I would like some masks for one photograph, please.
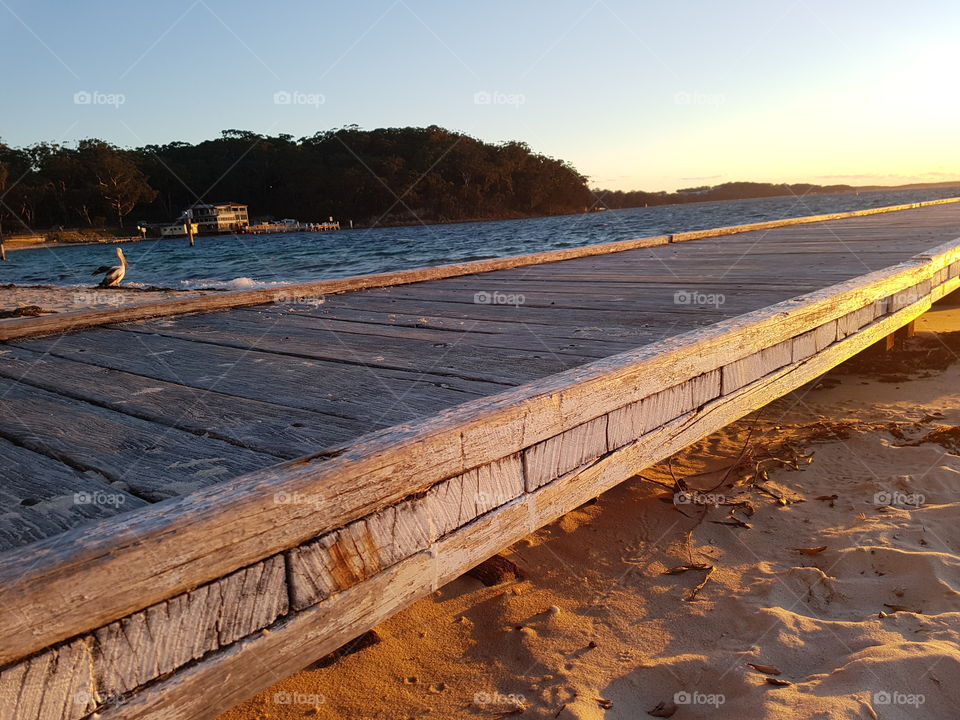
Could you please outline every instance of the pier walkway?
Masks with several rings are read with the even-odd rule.
[[[789,392],[907,324],[960,284],[960,203],[952,201],[673,235],[492,261],[1,322],[0,341],[0,719],[207,718],[304,666],[536,529],[698,439]]]

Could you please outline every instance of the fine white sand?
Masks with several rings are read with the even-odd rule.
[[[463,576],[376,628],[381,641],[326,668],[302,671],[221,716],[221,720],[277,718],[501,718],[523,709],[522,718],[573,720],[645,718],[651,716],[686,718],[954,718],[960,705],[960,433],[960,362],[944,368],[960,346],[960,335],[923,334],[909,346],[911,352],[858,358],[747,419],[711,436],[672,459],[672,472],[703,492],[721,482],[728,466],[742,458],[716,495],[750,503],[734,513],[748,528],[727,524],[731,508],[674,504],[669,465],[654,467],[505,551],[528,575],[524,580],[488,587]],[[920,329],[960,330],[960,310],[932,312],[921,321]],[[715,568],[692,602],[689,595],[706,576],[706,568],[665,575],[668,570],[693,563]]]

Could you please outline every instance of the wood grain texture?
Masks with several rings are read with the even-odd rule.
[[[616,449],[632,442],[652,429],[697,407],[702,402],[694,403],[692,386],[687,383],[683,383],[653,394],[641,400],[616,409],[610,413],[608,425],[609,449]],[[711,376],[715,379],[719,378],[719,371],[711,371]],[[719,394],[719,382],[717,382],[717,394]]]
[[[457,377],[469,381],[515,385],[587,362],[598,355],[584,356],[571,349],[559,356],[541,343],[537,352],[531,353],[529,348],[513,348],[463,345],[449,339],[427,343],[417,338],[372,336],[366,334],[318,332],[316,328],[300,326],[294,317],[273,324],[262,322],[248,313],[228,312],[187,319],[170,327],[147,325],[121,326],[132,333],[156,335],[234,348],[246,352],[252,349],[266,353],[325,361],[332,363],[363,366],[368,376],[382,369],[415,373],[426,372],[439,377]],[[617,347],[602,355],[617,353]],[[426,355],[428,348],[434,356]]]
[[[410,555],[425,549],[444,536],[491,510],[515,499],[524,493],[524,487],[519,455],[513,455],[436,484],[424,493],[371,514],[317,540],[295,548],[288,553],[293,607],[299,610],[361,582]]]
[[[792,360],[794,339],[791,338],[766,347],[751,355],[724,366],[722,370],[721,392],[725,395],[734,391],[775,370],[790,364]]]
[[[98,693],[105,698],[116,698],[207,654],[217,650],[270,625],[288,610],[288,597],[285,579],[285,562],[283,556],[277,556],[171,599],[97,630],[93,664]]]
[[[874,322],[866,331],[840,340],[819,355],[781,369],[659,427],[629,445],[489,513],[436,544],[430,552],[420,552],[345,591],[286,619],[267,635],[251,637],[135,695],[122,709],[107,710],[103,720],[198,720],[211,717],[288,674],[406,606],[469,566],[518,540],[543,523],[548,522],[633,475],[637,471],[672,454],[696,440],[814,378],[928,309],[930,302],[924,301]],[[217,682],[219,691],[215,699],[203,698],[200,689]],[[265,668],[265,659],[271,660],[269,673]]]
[[[432,373],[429,362],[418,372],[346,364],[260,351],[110,329],[94,329],[81,334],[24,340],[18,345],[41,353],[199,389],[346,418],[353,423],[366,423],[369,429],[379,429],[433,414],[476,397],[495,393],[509,386]]]
[[[464,322],[455,327],[444,326],[442,318],[438,327],[432,326],[431,320],[421,315],[407,317],[415,321],[399,324],[391,323],[381,314],[374,315],[380,322],[351,321],[321,314],[287,312],[282,315],[284,326],[295,326],[318,339],[341,339],[354,335],[373,337],[402,338],[428,343],[433,347],[445,348],[453,344],[460,348],[478,347],[541,352],[567,352],[585,357],[604,357],[642,344],[643,334],[633,330],[628,337],[604,336],[586,336],[569,327],[570,336],[554,337],[563,326],[509,322],[497,323],[479,320]],[[237,310],[233,315],[254,318],[259,322],[277,317],[277,311],[254,309]],[[317,312],[330,314],[330,310],[325,308]],[[182,327],[187,317],[177,323]]]
[[[203,312],[275,302],[283,302],[292,297],[315,297],[367,288],[397,285],[470,274],[484,273],[502,269],[562,261],[566,259],[606,254],[666,244],[668,240],[666,235],[502,258],[465,263],[444,265],[398,272],[359,276],[288,286],[282,288],[226,292],[193,298],[168,300],[122,307],[72,312],[34,318],[28,322],[18,319],[0,323],[0,341],[37,335],[70,332],[99,325],[124,322],[196,312]]]
[[[335,595],[328,601],[309,608],[275,624],[270,633],[257,635],[239,642],[132,696],[123,705],[105,709],[99,720],[182,720],[202,718],[209,719],[250,696],[254,688],[263,688],[293,673],[358,636],[371,617],[383,613],[385,617],[405,608],[424,594],[423,579],[434,576],[436,560],[430,552],[422,552],[384,571],[367,582]]]
[[[93,679],[92,659],[89,639],[82,638],[46,651],[18,664],[0,671],[0,720],[78,720],[87,716],[97,705],[99,701]]]
[[[524,474],[527,491],[531,491],[582,465],[606,453],[608,449],[607,438],[607,428],[608,416],[604,415],[536,444],[524,451],[523,456]]]
[[[0,378],[0,392],[3,411],[0,415],[0,436],[83,471],[93,471],[144,498],[153,501],[184,494],[215,482],[275,463],[278,459],[211,439],[200,439],[195,435],[172,428],[159,430],[151,423],[9,380]],[[68,432],[70,428],[82,428],[82,432]]]
[[[45,538],[54,536],[69,529],[81,527],[87,523],[146,506],[146,502],[109,483],[105,477],[93,471],[82,472],[48,457],[0,439],[0,525],[0,553]]]
[[[631,402],[635,402],[832,321],[878,298],[911,287],[929,276],[924,261],[909,261],[791,300],[548,377],[501,394],[460,405],[419,422],[377,432],[348,447],[266,469],[198,491],[187,500],[173,500],[103,525],[95,524],[74,540],[69,532],[49,546],[40,540],[13,560],[0,563],[0,601],[14,611],[0,616],[0,633],[7,639],[0,651],[0,661],[11,660],[65,638],[93,629],[286,549],[305,542],[432,487],[437,483],[520,451]],[[280,491],[316,496],[319,501],[306,506],[278,505],[271,498]],[[23,561],[34,563],[35,571],[26,578],[15,569]]]
[[[921,208],[958,202],[960,198],[948,198],[936,200],[905,204],[901,205],[825,214],[731,226],[701,231],[677,233],[670,236],[670,242],[681,242],[706,238],[752,231],[765,230],[781,227],[860,217]]]
[[[513,257],[332,280],[273,289],[226,292],[194,298],[169,300],[123,307],[65,313],[35,318],[21,318],[0,323],[0,341],[36,335],[69,332],[104,324],[133,321],[193,312],[209,311],[283,301],[291,297],[313,297],[367,288],[392,286],[519,267],[524,267],[650,247],[685,241],[834,220],[854,218],[959,202],[959,197],[927,202],[781,220],[611,243]]]
[[[153,378],[38,352],[21,347],[8,346],[0,359],[0,376],[74,399],[84,401],[161,425],[228,442],[248,449],[286,459],[297,457],[327,446],[339,443],[369,431],[369,424],[333,415],[302,410],[270,402],[248,399],[214,390],[188,387],[175,382]]]

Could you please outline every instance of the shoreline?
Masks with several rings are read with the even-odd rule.
[[[793,196],[789,193],[779,195],[766,195],[754,197],[704,200],[697,200],[618,208],[589,209],[581,212],[568,212],[545,215],[517,215],[487,218],[477,218],[453,220],[437,220],[426,222],[417,221],[382,223],[371,225],[355,223],[353,227],[343,227],[336,232],[379,229],[440,226],[541,219],[547,218],[597,214],[601,212],[615,212],[639,209],[682,207],[712,204],[722,204],[752,201],[785,199]],[[7,252],[48,248],[59,248],[75,246],[108,245],[149,241],[171,241],[186,240],[186,236],[178,237],[149,237],[143,238],[134,236],[127,238],[111,238],[74,242],[67,241],[18,244],[7,241],[3,243]],[[880,187],[857,191],[822,193],[809,193],[813,197],[835,197],[868,195],[877,193],[945,190],[960,189],[960,182],[953,184],[915,187],[903,186]],[[211,238],[244,235],[244,233],[219,233],[210,235],[196,235],[197,238]],[[256,235],[270,235],[270,232]]]
[[[59,241],[35,243],[19,243],[15,242],[11,244],[9,240],[3,242],[6,252],[12,252],[21,250],[25,250],[49,248],[59,248],[75,246],[104,245],[112,245],[116,244],[141,242],[147,240],[159,240],[165,238],[144,238],[134,236],[127,238],[106,238],[102,240],[76,241],[78,242],[64,241]]]

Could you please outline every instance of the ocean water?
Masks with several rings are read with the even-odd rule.
[[[628,209],[558,217],[389,228],[345,230],[329,232],[200,237],[192,249],[185,238],[140,241],[120,244],[130,264],[124,285],[176,288],[255,288],[522,254],[737,224],[930,200],[959,194],[957,188],[932,189],[761,199]],[[8,261],[0,264],[0,284],[46,284],[73,287],[93,286],[100,280],[89,275],[96,266],[115,264],[114,245],[84,245],[8,252]]]

